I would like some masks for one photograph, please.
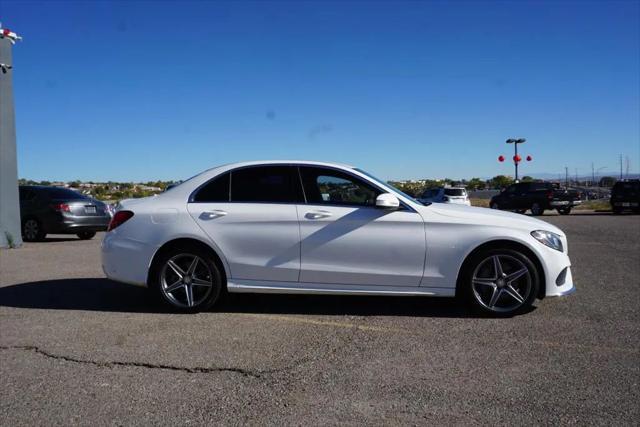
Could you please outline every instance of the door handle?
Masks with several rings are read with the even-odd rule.
[[[228,215],[227,214],[227,212],[223,210],[213,210],[211,211],[205,211],[201,213],[200,218],[203,219],[212,219],[224,216]]]
[[[319,219],[331,217],[332,215],[330,212],[326,211],[311,211],[313,212],[308,212],[305,214],[305,218],[310,219]]]

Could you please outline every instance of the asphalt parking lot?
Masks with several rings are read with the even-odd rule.
[[[0,253],[0,425],[48,424],[237,424],[424,424],[430,422],[453,424],[637,424],[640,417],[640,215],[576,214],[543,218],[566,231],[578,292],[566,298],[543,300],[531,313],[510,319],[475,318],[454,300],[413,298],[235,295],[215,311],[193,315],[168,314],[149,300],[146,290],[105,280],[100,267],[99,248],[100,236],[91,241],[59,238]]]

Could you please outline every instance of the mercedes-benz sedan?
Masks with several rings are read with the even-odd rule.
[[[194,312],[212,307],[223,292],[281,293],[462,297],[483,313],[508,316],[526,311],[537,298],[566,295],[574,290],[566,237],[557,227],[536,219],[511,213],[451,204],[422,204],[391,186],[359,169],[339,164],[303,161],[265,161],[230,164],[210,169],[157,196],[122,202],[114,216],[102,244],[103,271],[110,279],[151,288],[166,304],[180,311]]]

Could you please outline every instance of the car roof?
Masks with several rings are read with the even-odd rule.
[[[354,169],[354,166],[342,163],[304,160],[256,160],[252,161],[248,161],[229,163],[213,167],[205,171],[206,172],[212,170],[223,168],[228,169],[234,169],[240,167],[266,165],[300,165],[323,166]]]

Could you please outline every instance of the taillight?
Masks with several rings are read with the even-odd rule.
[[[107,231],[111,231],[121,225],[135,215],[132,211],[124,210],[115,213],[110,222]]]
[[[59,212],[69,212],[71,211],[69,205],[65,203],[56,203],[51,205],[51,208]]]

